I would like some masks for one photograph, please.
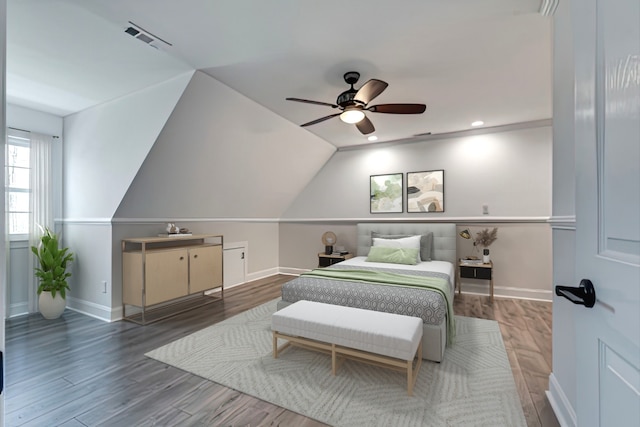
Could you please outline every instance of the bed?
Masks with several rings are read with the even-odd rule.
[[[283,284],[282,297],[278,304],[278,310],[300,300],[307,300],[414,316],[423,319],[423,359],[441,362],[447,343],[451,341],[454,329],[451,309],[454,293],[456,251],[456,224],[402,223],[363,223],[357,225],[357,249],[355,257],[325,269],[318,269]],[[365,261],[370,253],[374,237],[385,240],[422,235],[420,253],[423,258],[431,258],[414,265]],[[418,277],[417,281],[438,281],[438,289],[429,289],[384,283],[384,280],[395,281],[396,274]],[[349,270],[355,270],[353,274],[362,274],[361,280],[343,279],[341,275],[352,274]],[[380,272],[382,279],[377,277],[369,282],[366,275],[373,271]]]

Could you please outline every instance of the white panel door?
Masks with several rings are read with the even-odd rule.
[[[590,280],[595,288],[597,302],[593,308],[579,308],[575,309],[577,398],[577,423],[580,427],[597,426],[640,426],[640,28],[640,2],[636,0],[582,0],[572,2],[576,73],[575,91],[576,199],[576,278]]]
[[[245,247],[235,247],[233,248],[225,248],[223,251],[223,263],[224,285],[225,288],[246,282],[245,281],[245,259],[246,251]]]

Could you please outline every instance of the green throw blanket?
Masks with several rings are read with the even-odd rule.
[[[301,274],[301,276],[323,278],[359,282],[378,283],[387,285],[418,288],[426,288],[440,293],[446,302],[447,332],[447,346],[452,343],[455,336],[455,323],[453,307],[452,295],[449,294],[450,288],[448,281],[442,278],[417,276],[368,270],[344,270],[331,268],[333,269],[317,269]]]

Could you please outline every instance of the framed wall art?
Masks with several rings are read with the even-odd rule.
[[[370,213],[403,213],[403,173],[394,173],[396,174],[376,175],[370,176]]]
[[[412,172],[407,173],[407,213],[413,213],[438,212],[444,212],[444,170],[433,170],[435,171]]]

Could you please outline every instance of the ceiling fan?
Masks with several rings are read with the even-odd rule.
[[[345,123],[355,124],[357,128],[362,134],[366,135],[375,131],[373,124],[366,116],[364,112],[366,111],[391,114],[422,114],[426,109],[426,105],[422,104],[381,104],[370,106],[367,105],[387,88],[388,83],[377,79],[371,79],[364,84],[360,89],[357,90],[353,87],[360,77],[360,73],[351,71],[344,74],[344,79],[347,84],[351,85],[351,88],[343,92],[338,96],[335,104],[298,98],[286,98],[286,100],[327,106],[340,109],[342,111],[300,125],[304,127],[316,124],[337,116]]]

